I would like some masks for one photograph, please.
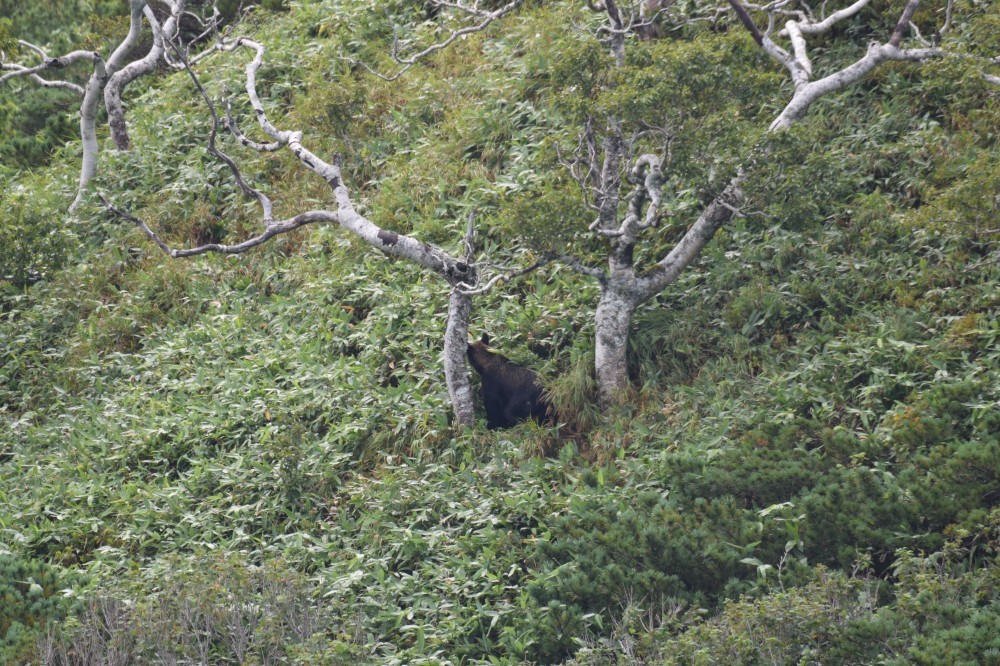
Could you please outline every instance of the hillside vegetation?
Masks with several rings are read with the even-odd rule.
[[[637,314],[628,351],[633,392],[620,407],[598,411],[592,374],[595,285],[556,263],[476,298],[472,334],[489,333],[500,352],[539,371],[559,412],[559,424],[497,431],[453,429],[440,357],[448,286],[416,265],[388,258],[335,227],[309,227],[239,257],[169,258],[96,201],[70,216],[81,156],[77,141],[60,144],[47,163],[5,160],[0,203],[0,663],[423,664],[1000,664],[1000,97],[967,58],[886,64],[862,83],[818,102],[804,121],[776,139],[748,180],[746,213],[718,234],[696,265]],[[574,146],[588,91],[608,70],[584,2],[535,2],[386,83],[339,56],[349,55],[390,72],[393,33],[431,42],[435,26],[417,1],[307,0],[255,11],[236,29],[269,47],[259,83],[268,113],[285,126],[302,128],[316,155],[339,155],[352,193],[375,222],[459,252],[466,218],[475,209],[479,251],[495,265],[526,266],[552,241],[596,257],[602,247],[579,235],[592,218],[555,150]],[[622,106],[625,117],[669,118],[674,128],[674,211],[697,211],[761,136],[781,102],[785,78],[745,32],[725,20],[696,23],[629,46],[628,84],[592,103]],[[132,151],[102,145],[99,189],[177,244],[239,240],[258,226],[257,211],[205,147],[211,120],[189,77],[183,72],[140,80],[127,94]],[[327,185],[285,154],[258,156],[227,139],[224,146],[285,214],[334,205]],[[955,38],[972,55],[1000,54],[997,2],[957,0]],[[824,67],[849,60],[867,37],[890,31],[898,10],[879,0],[825,42]],[[216,54],[196,67],[211,94],[241,89],[246,55]],[[945,5],[928,3],[914,19],[931,22]],[[681,221],[662,230],[663,247],[684,230]]]

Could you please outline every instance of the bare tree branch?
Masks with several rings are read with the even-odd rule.
[[[115,215],[134,224],[162,250],[172,258],[192,257],[209,252],[223,254],[240,254],[265,243],[276,236],[288,233],[305,225],[318,222],[338,222],[337,214],[327,210],[316,210],[304,212],[285,220],[269,224],[263,232],[238,244],[230,245],[215,243],[206,244],[191,248],[176,249],[170,246],[142,220],[112,205],[103,195],[99,195],[106,209]]]
[[[635,163],[631,172],[632,178],[636,185],[629,202],[629,213],[623,222],[623,230],[628,234],[630,226],[640,230],[656,226],[657,216],[662,199],[663,178],[660,168],[660,158],[652,154],[643,154]],[[647,201],[645,216],[643,217],[642,209]]]
[[[870,0],[857,0],[855,3],[830,15],[821,21],[817,22],[813,21],[811,17],[807,20],[802,20],[795,23],[801,33],[811,35],[824,33],[828,31],[836,24],[855,15],[870,3]],[[782,31],[779,36],[783,35],[785,31]]]
[[[394,40],[391,56],[394,61],[401,66],[394,74],[389,75],[383,74],[371,67],[365,62],[348,57],[342,55],[342,59],[356,66],[360,66],[373,75],[383,80],[392,82],[396,80],[421,60],[448,47],[458,39],[484,30],[495,21],[507,15],[523,4],[524,0],[513,0],[500,8],[491,12],[459,3],[447,2],[440,0],[435,0],[435,5],[443,7],[458,9],[477,18],[481,19],[480,23],[457,29],[449,29],[449,34],[445,39],[429,46],[418,52],[405,57],[400,55],[398,38]]]
[[[464,246],[463,257],[466,263],[472,263],[475,250],[474,239],[474,222],[475,210],[473,209],[469,211],[467,218],[467,226],[463,246]]]
[[[705,246],[713,238],[716,231],[731,220],[744,196],[741,187],[745,179],[745,172],[741,170],[724,189],[702,212],[681,239],[667,255],[657,262],[654,268],[644,273],[636,282],[636,286],[643,300],[647,300],[675,281],[682,271],[698,257]]]
[[[30,43],[19,40],[20,44],[34,51],[44,59],[40,64],[30,67],[15,63],[0,62],[0,71],[9,72],[0,77],[0,84],[13,78],[26,76],[31,77],[37,82],[50,87],[63,87],[74,91],[82,96],[84,88],[66,81],[49,81],[41,78],[38,73],[52,69],[61,69],[81,60],[86,60],[92,63],[100,56],[97,52],[78,50],[56,58],[48,58],[40,48]]]
[[[943,35],[949,31],[952,23],[953,14],[953,10],[954,0],[948,0],[946,8],[945,17],[944,23],[939,31],[939,35]]]
[[[763,46],[763,37],[756,25],[743,6],[738,0],[727,0],[746,29],[749,31],[759,46]]]
[[[495,276],[486,282],[476,286],[463,283],[457,287],[462,293],[470,296],[483,294],[488,292],[494,288],[498,283],[505,283],[533,272],[550,262],[550,258],[544,257],[527,267],[507,273],[503,273]]]
[[[600,269],[588,266],[576,257],[562,253],[552,253],[551,257],[558,260],[571,268],[575,272],[595,279],[602,283],[608,281],[608,276],[606,272]]]
[[[914,37],[920,42],[922,46],[926,47],[930,47],[931,43],[923,37],[917,25],[910,20],[908,27],[913,34]]]
[[[171,46],[205,102],[210,112],[213,122],[209,137],[208,148],[209,152],[225,163],[230,169],[238,186],[245,195],[250,198],[256,198],[261,207],[265,226],[270,226],[273,222],[272,204],[269,198],[262,192],[252,187],[246,183],[239,168],[232,158],[217,147],[216,138],[221,122],[215,107],[181,50],[171,42]]]
[[[243,145],[251,148],[259,152],[275,152],[283,148],[285,144],[278,141],[267,143],[261,143],[250,140],[240,130],[237,122],[233,116],[230,101],[225,98],[226,110],[226,118],[224,122],[224,126],[229,129],[236,139]]]
[[[898,48],[913,15],[919,4],[920,0],[909,0],[892,33],[888,42],[892,47]]]

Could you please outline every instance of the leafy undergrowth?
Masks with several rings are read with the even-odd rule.
[[[1000,188],[997,101],[977,78],[951,63],[887,67],[856,88],[815,106],[808,121],[773,144],[770,162],[751,175],[749,214],[718,235],[699,264],[637,315],[629,356],[635,396],[620,408],[601,414],[591,404],[593,284],[556,265],[475,300],[474,334],[487,330],[504,353],[540,370],[561,413],[561,426],[453,431],[440,360],[448,290],[432,276],[368,249],[335,228],[310,228],[240,258],[165,259],[137,233],[92,206],[79,220],[67,215],[79,155],[70,143],[47,169],[4,181],[0,247],[0,661],[58,663],[683,663],[1000,663],[997,505],[1000,500],[1000,277],[996,193]],[[477,209],[480,250],[496,265],[524,263],[549,236],[582,252],[597,251],[569,231],[589,219],[555,158],[553,141],[572,140],[580,87],[603,67],[589,38],[564,26],[589,20],[572,5],[529,6],[507,25],[463,41],[389,85],[336,57],[343,51],[387,67],[394,23],[428,31],[419,3],[394,2],[374,15],[369,4],[325,0],[251,18],[245,29],[271,48],[261,79],[266,104],[282,127],[301,127],[316,154],[340,154],[354,194],[376,222],[457,249],[469,209]],[[256,213],[204,148],[207,115],[184,76],[165,76],[144,86],[129,112],[136,151],[103,153],[102,190],[178,243],[231,240],[255,227]],[[648,83],[641,103],[656,108],[682,87],[704,105],[700,121],[678,133],[676,214],[691,214],[711,190],[714,174],[755,141],[779,93],[777,79],[742,36],[694,29],[636,49],[632,72]],[[238,153],[252,179],[274,196],[282,215],[331,204],[327,191],[286,156],[260,158]],[[243,60],[217,57],[203,71],[209,90],[238,89]]]

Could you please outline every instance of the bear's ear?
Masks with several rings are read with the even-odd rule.
[[[488,334],[484,333],[483,333],[481,337],[481,342],[486,345],[490,345],[490,338]]]

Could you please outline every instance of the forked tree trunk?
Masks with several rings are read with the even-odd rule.
[[[766,155],[766,141],[754,148],[725,188],[706,207],[675,246],[653,266],[637,272],[632,255],[640,232],[657,226],[664,184],[660,157],[649,153],[638,157],[627,172],[622,168],[632,161],[630,142],[626,140],[621,119],[611,114],[600,148],[590,120],[581,134],[581,153],[575,161],[563,162],[585,192],[591,191],[598,216],[588,229],[609,243],[608,271],[597,270],[572,257],[562,257],[575,271],[601,281],[601,294],[595,317],[595,374],[600,405],[605,408],[620,399],[628,385],[627,346],[631,320],[636,308],[672,284],[698,256],[720,227],[728,223],[744,203],[742,188],[748,171]],[[936,47],[903,49],[899,46],[920,0],[909,0],[887,44],[871,42],[864,57],[823,78],[813,81],[813,67],[807,48],[806,35],[819,35],[862,11],[872,0],[860,0],[817,21],[781,3],[755,8],[769,14],[768,28],[762,33],[740,0],[727,0],[760,48],[789,71],[794,88],[794,95],[769,128],[770,134],[786,129],[805,116],[811,104],[822,97],[857,82],[887,60],[922,60],[943,57],[944,51]],[[618,68],[623,67],[626,26],[616,0],[586,3],[593,10],[607,14],[609,52]],[[788,36],[791,52],[771,40],[778,36]],[[648,15],[661,3],[648,1],[641,3]],[[624,176],[635,186],[631,194],[623,194]],[[628,213],[622,218],[622,204],[628,202]],[[779,21],[786,23],[784,30],[776,31]],[[603,151],[603,165],[597,157]]]

